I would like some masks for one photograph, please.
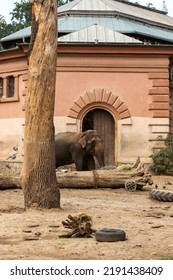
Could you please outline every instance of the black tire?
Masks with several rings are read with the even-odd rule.
[[[149,194],[151,198],[161,201],[168,202],[173,202],[173,191],[157,190],[151,190]]]
[[[104,242],[109,242],[124,241],[126,239],[126,235],[124,230],[118,229],[112,229],[102,228],[104,229],[97,230],[95,233],[95,237],[97,241]]]
[[[136,183],[134,180],[129,179],[125,181],[125,189],[129,191],[136,191],[136,186],[137,188]]]

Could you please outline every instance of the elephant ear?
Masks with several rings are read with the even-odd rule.
[[[79,141],[79,144],[83,147],[81,148],[85,148],[87,143],[88,142],[84,139],[82,137]]]

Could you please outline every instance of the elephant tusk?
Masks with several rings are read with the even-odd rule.
[[[96,156],[94,155],[93,155],[95,167],[95,169],[99,169],[100,167],[100,165]]]

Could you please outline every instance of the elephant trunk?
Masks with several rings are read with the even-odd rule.
[[[104,151],[102,142],[98,144],[97,144],[95,148],[95,154],[96,160],[94,159],[95,162],[97,159],[97,165],[99,166],[98,168],[105,166],[104,157]],[[96,162],[95,165],[96,167]]]

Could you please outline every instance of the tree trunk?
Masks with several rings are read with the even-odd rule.
[[[25,207],[27,208],[36,206],[42,208],[60,208],[60,195],[56,177],[55,164],[55,143],[53,119],[54,113],[55,91],[57,52],[57,0],[31,0],[32,8],[32,33],[30,46],[29,59],[28,90],[26,101],[25,123],[24,144],[24,161],[21,176],[21,183],[24,194]]]

